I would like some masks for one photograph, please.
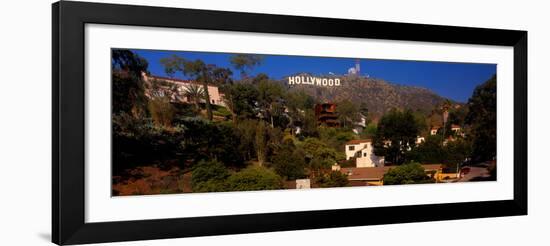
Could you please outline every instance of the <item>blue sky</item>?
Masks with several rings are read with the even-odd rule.
[[[496,64],[455,63],[415,61],[360,59],[361,75],[368,75],[372,78],[377,78],[398,84],[425,87],[442,96],[461,102],[466,102],[473,92],[474,88],[488,79],[496,72]],[[286,76],[301,72],[306,72],[316,75],[325,75],[330,73],[345,74],[349,68],[355,65],[355,58],[309,57],[299,56],[265,55],[262,64],[249,72],[251,76],[262,72],[275,79],[281,79]],[[163,65],[160,63],[160,59],[174,54],[191,60],[200,59],[209,64],[214,64],[220,67],[231,68],[237,80],[240,76],[232,67],[228,60],[232,54],[225,53],[145,50],[131,50],[148,60],[149,64],[149,70],[153,75],[166,76]],[[176,77],[185,78],[182,74],[176,74]]]

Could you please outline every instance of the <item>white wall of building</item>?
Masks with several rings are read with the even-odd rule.
[[[365,148],[361,150],[361,157],[358,157],[356,161],[356,167],[380,167],[384,166],[384,157],[376,156],[373,152],[373,147],[371,143],[370,142],[365,145]]]
[[[203,89],[203,85],[199,83],[189,82],[185,82],[177,80],[166,79],[162,78],[151,77],[144,74],[144,81],[150,82],[156,80],[162,80],[171,83],[177,87],[178,94],[178,98],[181,98],[183,102],[188,102],[184,95],[184,94],[188,89],[191,85],[198,86]],[[209,85],[207,86],[211,104],[222,106],[225,106],[225,102],[224,102],[222,93],[220,93],[219,88],[216,86]]]
[[[364,148],[369,143],[367,142],[363,142],[365,143],[351,144],[346,144],[345,147],[346,160],[348,160],[353,157],[354,157],[357,152]]]
[[[349,160],[357,155],[356,162],[356,167],[379,167],[384,165],[384,158],[374,155],[373,150],[372,142],[368,142],[364,142],[355,144],[347,144],[345,147],[346,156],[346,160]],[[353,150],[349,148],[353,146]]]

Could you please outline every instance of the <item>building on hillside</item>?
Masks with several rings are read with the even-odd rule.
[[[331,103],[323,103],[321,104],[316,104],[315,107],[315,114],[317,121],[318,125],[326,125],[330,127],[338,127],[339,125],[338,116],[336,110],[336,106],[338,105]]]
[[[394,167],[388,166],[383,167],[361,168],[341,168],[340,172],[347,175],[349,182],[351,186],[378,186],[383,185],[383,180],[384,174]],[[439,182],[438,178],[442,176],[438,174],[442,173],[442,164],[425,164],[421,166],[425,169],[426,174],[435,179],[436,179],[436,182]]]
[[[360,76],[361,71],[360,66],[360,59],[357,58],[355,62],[355,66],[348,69],[348,75],[355,76]]]
[[[340,168],[340,172],[346,175],[351,186],[378,186],[383,185],[383,177],[386,172],[391,168],[389,167],[373,167],[371,168]]]
[[[367,124],[367,117],[360,113],[359,116],[359,121],[355,122],[352,130],[355,134],[359,134],[366,128]]]
[[[377,156],[373,153],[373,149],[372,142],[369,138],[365,140],[354,140],[348,141],[345,145],[346,160],[350,160],[352,158],[356,158],[356,167],[379,167],[384,166],[384,157]]]
[[[430,131],[430,135],[437,135],[438,132],[440,128],[439,126],[435,126],[431,127]]]
[[[422,143],[425,142],[425,138],[420,136],[417,136],[415,143],[417,144],[417,145]]]
[[[452,124],[451,127],[451,131],[453,131],[457,136],[461,136],[464,137],[464,133],[461,127],[461,126],[454,124]]]
[[[149,75],[142,72],[143,80],[150,85],[151,89],[145,93],[148,97],[157,96],[169,96],[172,102],[177,103],[190,103],[191,99],[185,95],[187,91],[193,86],[197,86],[202,92],[203,88],[203,84],[195,81],[187,80],[183,80],[171,78]],[[211,104],[221,106],[225,106],[224,99],[224,94],[220,92],[218,87],[213,85],[208,85],[208,91],[211,103]],[[200,102],[206,102],[203,98]]]
[[[462,128],[458,125],[454,124],[451,125],[451,130],[455,132],[459,132],[461,129]]]

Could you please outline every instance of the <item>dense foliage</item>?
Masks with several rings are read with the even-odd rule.
[[[497,135],[496,128],[496,95],[496,76],[493,76],[492,78],[476,88],[472,96],[468,101],[469,111],[466,117],[466,123],[471,126],[471,132],[473,139],[473,151],[472,156],[475,161],[482,161],[491,160],[496,157],[496,139]]]
[[[267,190],[282,189],[283,185],[281,177],[271,170],[264,167],[247,167],[247,168],[230,176],[227,180],[227,186],[228,190],[232,191],[263,190]]]
[[[383,177],[383,184],[386,185],[412,184],[432,183],[436,181],[427,175],[423,167],[418,163],[408,163],[390,169]]]
[[[386,160],[392,163],[401,164],[406,161],[406,154],[410,149],[415,147],[415,143],[420,130],[420,128],[417,120],[410,110],[401,111],[397,110],[392,110],[382,117],[378,125],[376,134],[373,139],[374,153],[379,156],[385,156]]]
[[[320,187],[342,187],[347,186],[349,182],[346,174],[344,174],[338,171],[332,171],[332,172],[320,176],[316,178],[316,183],[318,183]]]

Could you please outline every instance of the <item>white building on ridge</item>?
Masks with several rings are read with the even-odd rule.
[[[356,158],[356,167],[380,167],[384,166],[384,157],[376,156],[373,152],[372,140],[368,139],[366,140],[352,140],[347,142],[345,146],[346,160],[350,160],[352,158]]]
[[[171,96],[171,100],[175,102],[182,102],[186,103],[190,102],[190,99],[185,97],[185,93],[190,86],[198,86],[202,91],[203,85],[195,81],[185,80],[149,75],[142,72],[143,80],[148,83],[159,82],[171,85],[171,86],[164,86],[160,85],[153,93],[163,96],[166,94]],[[211,103],[214,105],[225,106],[224,98],[224,94],[220,92],[217,86],[212,85],[208,85],[208,91]],[[175,86],[175,90],[172,90],[172,86]]]

